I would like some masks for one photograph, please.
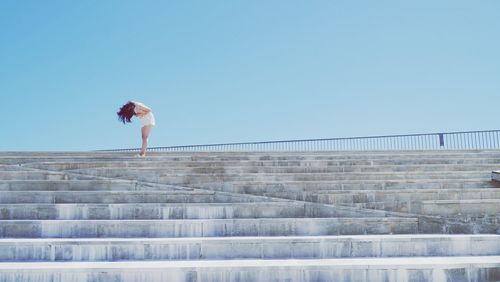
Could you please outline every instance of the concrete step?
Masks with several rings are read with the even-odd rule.
[[[374,217],[370,218],[286,218],[264,219],[222,219],[200,220],[6,220],[0,221],[0,238],[59,238],[122,237],[126,238],[133,237],[207,237],[230,236],[303,236],[336,235],[385,234],[409,234],[418,232],[418,220],[414,218],[396,218],[392,217],[380,218]]]
[[[427,281],[500,281],[500,256],[472,256],[470,257],[448,257],[380,258],[334,259],[313,260],[309,259],[285,260],[234,260],[230,262],[223,260],[199,261],[138,261],[116,262],[44,262],[0,263],[0,281],[33,281],[42,282],[63,281],[67,282],[86,281],[102,282],[107,281],[128,281],[132,282],[195,281],[217,282],[248,281],[337,281],[341,282],[358,281],[416,282]]]
[[[379,173],[404,172],[452,172],[456,171],[465,172],[490,172],[494,169],[500,167],[500,163],[497,164],[452,165],[382,165],[360,166],[328,166],[324,167],[312,166],[267,166],[245,167],[230,167],[226,166],[222,167],[161,167],[153,166],[141,167],[141,169],[154,169],[167,172],[174,174],[186,173],[187,174],[240,174],[271,174],[300,173]]]
[[[452,217],[460,215],[464,215],[477,217],[492,216],[497,216],[500,222],[500,197],[495,199],[472,199],[450,200],[435,200],[423,201],[421,204],[421,214],[438,215]]]
[[[175,187],[168,188],[166,185],[156,186],[148,185],[134,181],[124,180],[0,180],[0,191],[99,191],[97,190],[106,191],[118,190],[120,191],[164,190],[171,190]]]
[[[340,169],[338,168],[352,169],[378,167],[382,169],[399,169],[407,167],[409,169],[415,168],[415,170],[424,169],[429,166],[434,167],[451,168],[448,170],[463,170],[467,168],[475,169],[476,166],[485,167],[500,166],[500,158],[496,159],[483,159],[481,158],[469,159],[456,158],[458,159],[422,159],[418,160],[412,159],[404,160],[357,160],[335,161],[322,160],[310,161],[225,161],[218,162],[216,161],[105,161],[93,161],[49,162],[33,163],[22,165],[26,167],[53,170],[69,170],[95,168],[102,168],[125,167],[142,168],[155,167],[163,169],[191,169],[195,170],[199,169],[214,170],[231,169],[235,170],[240,169],[276,168],[281,169],[291,168],[300,169]]]
[[[0,171],[6,171],[4,172],[11,171],[27,171],[27,169],[25,167],[17,165],[0,165]]]
[[[305,205],[294,204],[290,202],[258,202],[254,203],[195,203],[149,204],[145,203],[125,204],[0,204],[0,220],[22,220],[26,219],[43,220],[89,220],[148,219],[220,219],[243,218],[291,218],[343,216],[340,213],[334,214],[334,212],[320,211],[311,206]]]
[[[449,200],[472,199],[500,199],[500,189],[496,188],[480,188],[476,189],[405,189],[383,190],[347,190],[343,191],[333,190],[324,190],[297,192],[279,192],[265,194],[268,196],[282,198],[294,198],[301,201],[309,201],[306,199],[313,197],[329,197],[329,203],[335,204],[340,203],[359,203],[387,201],[412,201],[435,200]]]
[[[381,166],[332,166],[324,167],[290,166],[272,166],[240,167],[209,167],[192,167],[150,166],[126,167],[129,169],[136,169],[140,172],[144,171],[154,171],[176,175],[183,174],[219,174],[232,175],[237,174],[242,175],[249,174],[253,175],[258,174],[268,174],[319,173],[380,173],[403,172],[436,172],[440,171],[447,172],[483,172],[488,173],[497,168],[500,167],[500,163],[485,165],[481,164],[475,165],[403,165]],[[123,167],[117,167],[110,166],[102,168],[97,167],[89,169],[123,170]],[[54,168],[43,168],[48,169],[57,170]],[[78,171],[81,169],[73,169],[73,171]]]
[[[40,203],[60,204],[69,203],[109,203],[107,204],[118,203],[204,203],[221,202],[225,203],[232,202],[253,202],[253,198],[243,197],[233,197],[229,195],[216,193],[209,191],[2,191],[0,194],[0,204]]]
[[[126,238],[24,239],[0,239],[0,261],[107,261],[130,260],[217,260],[224,259],[228,260],[241,259],[306,259],[352,258],[369,257],[460,256],[478,256],[495,255],[500,253],[500,235],[368,235],[334,236],[246,237],[181,238]]]
[[[11,180],[91,180],[95,178],[95,177],[83,175],[73,174],[69,174],[57,172],[28,171],[0,171],[0,180],[4,181]]]
[[[495,216],[500,214],[500,189],[491,188],[489,189],[455,189],[433,190],[428,189],[396,190],[392,190],[378,191],[374,190],[352,191],[325,191],[303,192],[288,192],[266,193],[265,195],[270,197],[327,204],[340,205],[347,205],[362,208],[382,210],[407,213],[435,215],[466,219],[471,220],[475,217]]]
[[[249,181],[243,182],[207,182],[199,184],[190,184],[189,187],[194,187],[203,188],[216,191],[222,191],[238,193],[258,194],[282,192],[294,192],[325,191],[329,190],[333,191],[366,190],[383,190],[426,189],[464,189],[493,188],[497,187],[490,180],[478,179],[468,179],[464,180],[448,179],[439,179],[427,180],[404,180],[392,181],[378,180],[364,181],[360,180],[338,181],[275,181],[263,182],[257,180],[253,182]]]
[[[468,200],[473,199],[477,200],[486,199],[500,199],[500,189],[490,188],[482,189],[414,189],[392,190],[361,190],[339,191],[325,190],[297,192],[285,192],[265,193],[264,196],[302,201],[315,202],[335,205],[340,204],[375,203],[382,203],[391,204],[395,207],[404,207],[409,208],[412,203],[433,200]],[[398,210],[401,212],[410,212],[408,209],[406,210]]]
[[[327,181],[354,180],[402,180],[455,179],[462,180],[476,178],[487,180],[491,180],[491,171],[476,171],[472,172],[468,171],[410,172],[367,173],[282,173],[238,174],[199,174],[193,173],[176,175],[156,169],[89,169],[75,170],[79,173],[96,176],[127,179],[157,181],[174,184],[228,181]]]
[[[0,180],[0,191],[167,191],[192,189],[192,188],[169,185],[140,182],[129,180],[123,180],[116,179],[112,180]]]
[[[361,209],[371,209],[381,211],[396,212],[405,213],[446,217],[453,220],[458,220],[470,223],[483,224],[493,224],[497,226],[489,232],[475,232],[473,233],[496,233],[500,232],[499,225],[500,227],[500,213],[495,213],[490,214],[486,213],[481,213],[477,211],[482,209],[472,209],[470,213],[466,210],[465,206],[463,212],[455,213],[447,211],[442,214],[437,214],[440,212],[439,208],[430,208],[427,214],[423,209],[423,202],[419,202],[415,202],[398,204],[387,202],[375,202],[363,203],[340,205],[341,206],[349,206]],[[491,212],[492,209],[485,208],[483,212]]]
[[[127,164],[109,162],[97,164],[89,164],[83,163],[68,165],[70,164],[34,164],[29,166],[45,169],[58,170],[58,171],[84,169],[111,169],[117,167],[144,169],[153,168],[168,170],[173,172],[182,171],[189,171],[200,173],[240,172],[247,172],[254,173],[258,172],[273,173],[290,172],[288,173],[303,172],[382,172],[405,171],[465,171],[490,170],[497,169],[500,165],[500,159],[462,159],[416,160],[410,159],[404,161],[388,160],[324,161],[256,161],[228,162],[159,162],[125,163]]]

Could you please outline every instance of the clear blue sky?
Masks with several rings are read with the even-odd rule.
[[[0,124],[0,151],[25,150],[86,150],[140,146],[140,128],[138,122],[125,126],[119,123],[115,114],[119,106],[130,99],[141,101],[153,108],[158,122],[151,135],[151,146],[306,138],[318,138],[491,129],[498,129],[500,102],[500,0],[469,1],[451,0],[389,1],[285,0],[155,1],[95,0],[75,1],[1,0],[0,5],[0,90],[3,118]]]

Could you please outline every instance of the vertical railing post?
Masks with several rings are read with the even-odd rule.
[[[444,137],[443,133],[439,133],[439,139],[440,147],[444,147],[445,145],[444,141]]]

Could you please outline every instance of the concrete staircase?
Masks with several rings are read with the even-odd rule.
[[[374,152],[160,153],[154,153],[144,159],[136,159],[125,153],[0,153],[0,281],[318,281],[500,281],[500,188],[491,180],[492,172],[500,166],[500,151],[380,151]]]

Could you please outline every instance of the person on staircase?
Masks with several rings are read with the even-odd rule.
[[[145,157],[148,144],[148,140],[151,130],[155,125],[155,119],[152,110],[148,107],[142,103],[133,101],[129,101],[121,107],[117,114],[119,120],[125,124],[132,122],[131,119],[135,116],[141,123],[142,144],[140,152],[138,156],[141,157]]]

